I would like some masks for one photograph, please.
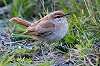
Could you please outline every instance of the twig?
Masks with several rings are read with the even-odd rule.
[[[83,56],[84,60],[84,64],[87,66],[89,65],[86,63],[86,58],[84,57]]]
[[[85,56],[87,60],[88,60],[91,65],[91,66],[95,66],[94,65],[91,61],[87,56]]]
[[[56,11],[55,10],[55,2],[57,1],[53,0],[52,1],[53,7],[52,8],[52,12]]]
[[[43,14],[47,14],[46,13],[46,10],[44,4],[44,0],[41,0],[41,1],[43,8]],[[44,15],[44,16],[45,16],[46,15]]]

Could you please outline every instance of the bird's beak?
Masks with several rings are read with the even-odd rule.
[[[63,16],[69,16],[70,14],[71,13],[67,13]]]

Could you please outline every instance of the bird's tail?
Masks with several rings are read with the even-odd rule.
[[[12,18],[8,21],[15,23],[28,27],[31,25],[31,22],[27,21],[17,17],[14,17]]]

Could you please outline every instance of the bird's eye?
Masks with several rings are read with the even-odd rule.
[[[53,18],[60,18],[62,16],[56,16]]]

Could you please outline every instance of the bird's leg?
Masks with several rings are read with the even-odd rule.
[[[54,51],[52,49],[52,43],[49,43],[49,52],[50,52]]]
[[[49,45],[48,43],[48,51],[49,49],[47,56],[49,60],[53,59],[54,58],[54,54],[53,45],[51,42]]]
[[[44,50],[42,49],[44,49],[43,45],[44,47],[44,42],[41,42],[39,46],[41,51],[42,56],[44,56]]]

